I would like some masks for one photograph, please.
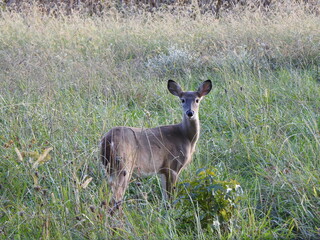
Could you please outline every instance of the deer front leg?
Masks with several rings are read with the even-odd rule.
[[[162,195],[163,198],[167,203],[168,199],[167,188],[167,184],[166,175],[162,174],[160,175],[161,179]]]
[[[161,181],[163,190],[163,194],[164,198],[166,201],[170,201],[172,200],[172,196],[174,191],[174,187],[176,183],[178,175],[174,170],[169,169],[162,175],[161,176]]]

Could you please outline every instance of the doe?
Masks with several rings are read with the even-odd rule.
[[[103,136],[100,144],[101,148],[101,160],[106,169],[109,179],[112,195],[109,205],[111,214],[119,208],[125,192],[127,188],[132,175],[143,176],[147,175],[160,174],[164,197],[167,200],[171,198],[174,186],[180,173],[192,159],[199,136],[200,128],[200,124],[198,114],[199,104],[203,97],[211,91],[212,85],[210,80],[204,81],[199,87],[197,91],[183,91],[179,85],[173,80],[169,80],[167,85],[169,92],[180,98],[183,112],[183,118],[181,123],[153,128],[115,127]]]

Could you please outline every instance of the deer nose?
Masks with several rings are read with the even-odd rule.
[[[193,118],[194,112],[195,111],[190,110],[189,109],[186,113],[187,116],[191,118],[192,116]]]

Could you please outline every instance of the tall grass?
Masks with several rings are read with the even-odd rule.
[[[89,17],[78,15],[51,17],[43,15],[36,10],[26,13],[0,12],[0,146],[0,237],[4,239],[32,239],[36,238],[57,239],[106,239],[110,238],[139,239],[210,239],[214,238],[237,239],[318,239],[320,222],[319,198],[320,190],[319,153],[319,114],[320,102],[319,79],[320,47],[319,16],[308,12],[299,5],[284,6],[269,13],[244,11],[241,17],[231,13],[220,19],[204,16],[194,19],[162,13],[152,15],[148,13],[124,18],[115,13],[111,16]],[[166,91],[166,81],[170,78],[174,79],[187,89],[193,89],[202,80],[210,78],[214,84],[213,92],[203,101],[200,112],[202,127],[201,136],[193,162],[181,175],[181,179],[194,177],[196,169],[206,166],[214,166],[219,169],[221,179],[236,179],[245,190],[242,204],[229,233],[220,235],[202,228],[179,230],[176,209],[164,210],[156,176],[142,180],[142,187],[134,181],[126,195],[124,216],[107,218],[103,204],[107,198],[108,188],[98,157],[98,145],[100,136],[113,126],[122,125],[149,127],[180,122],[181,116],[179,105]],[[54,148],[39,167],[33,164],[49,146]],[[195,223],[197,220],[197,209],[195,208]]]

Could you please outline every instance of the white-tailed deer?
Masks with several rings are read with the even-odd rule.
[[[183,118],[180,124],[161,126],[153,128],[114,127],[101,139],[101,160],[105,167],[108,175],[112,193],[112,198],[109,206],[111,213],[120,206],[123,197],[132,175],[134,174],[139,176],[160,174],[164,195],[166,199],[172,195],[173,188],[182,169],[191,161],[199,135],[200,130],[200,126],[198,114],[199,105],[202,98],[210,92],[212,85],[210,80],[204,81],[200,86],[197,91],[188,91],[184,92],[178,84],[172,80],[168,80],[168,90],[174,95],[180,98],[183,112]]]

